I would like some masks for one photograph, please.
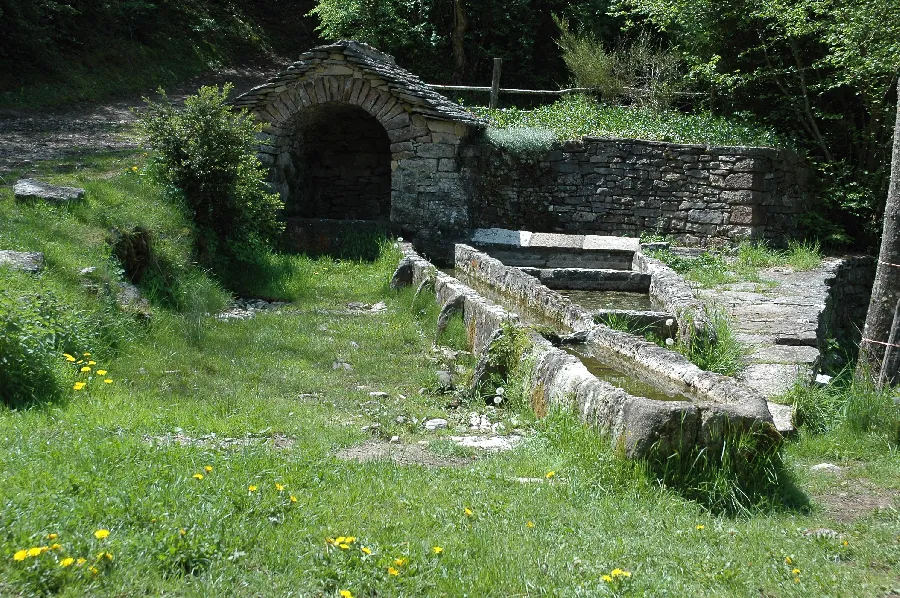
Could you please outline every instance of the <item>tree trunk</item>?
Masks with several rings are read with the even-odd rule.
[[[453,84],[461,84],[464,80],[466,68],[466,60],[464,48],[465,35],[468,27],[468,21],[465,11],[464,0],[454,0],[454,18],[452,34],[452,47],[453,61],[454,65],[451,79]]]
[[[881,366],[893,319],[894,308],[900,298],[900,80],[898,80],[898,92],[897,115],[894,134],[890,182],[884,216],[882,238],[876,274],[859,353],[857,373],[868,373],[875,381],[879,379]]]

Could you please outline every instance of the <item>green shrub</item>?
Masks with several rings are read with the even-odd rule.
[[[50,292],[19,294],[3,288],[0,292],[0,401],[9,407],[18,408],[34,403],[59,399],[65,386],[66,376],[65,362],[63,356],[64,351],[76,353],[79,347],[77,329],[72,323],[77,314],[63,309]]]
[[[623,66],[615,53],[607,51],[597,37],[572,30],[567,19],[554,16],[554,20],[560,30],[560,36],[557,43],[562,53],[563,60],[577,86],[595,89],[599,91],[604,99],[614,98],[622,95],[627,84],[623,76]]]
[[[269,247],[284,229],[277,216],[283,205],[277,194],[269,193],[265,181],[265,171],[255,154],[258,126],[246,111],[234,112],[225,102],[232,85],[227,84],[220,90],[217,86],[200,88],[197,94],[187,98],[183,109],[179,110],[166,99],[159,103],[148,101],[148,109],[139,122],[148,144],[155,152],[152,162],[152,170],[161,181],[170,186],[183,198],[196,228],[196,250],[201,261],[211,265],[219,257],[227,261],[250,261],[255,255]]]
[[[523,157],[535,157],[542,153],[549,151],[556,139],[554,133],[548,129],[536,127],[511,127],[507,128],[487,128],[486,137],[490,143],[515,155]]]

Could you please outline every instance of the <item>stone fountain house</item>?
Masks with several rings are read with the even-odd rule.
[[[284,72],[235,100],[235,105],[251,110],[264,125],[260,138],[260,157],[270,170],[270,181],[285,201],[289,235],[298,249],[326,248],[344,230],[389,229],[409,237],[450,240],[472,229],[496,227],[571,234],[636,235],[647,232],[669,235],[684,243],[700,245],[751,238],[782,245],[797,231],[796,218],[811,206],[805,167],[792,151],[769,148],[723,147],[590,137],[557,143],[538,154],[518,155],[488,142],[483,133],[487,123],[429,88],[419,78],[396,65],[394,58],[360,42],[341,41],[309,50]]]

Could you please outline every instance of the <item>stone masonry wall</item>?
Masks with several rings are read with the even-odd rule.
[[[868,309],[876,270],[876,259],[870,256],[848,256],[837,262],[832,271],[832,275],[825,279],[828,290],[824,309],[820,314],[817,331],[818,348],[823,358],[820,369],[832,372],[849,363],[855,362],[861,335]]]
[[[686,244],[703,245],[746,239],[763,239],[780,246],[797,234],[797,216],[808,210],[811,200],[807,185],[807,171],[792,151],[767,148],[715,147],[635,140],[624,140],[588,137],[555,144],[550,151],[535,157],[520,157],[484,142],[466,149],[466,159],[478,172],[470,213],[473,227],[520,228],[533,231],[627,235],[650,233],[669,235]]]

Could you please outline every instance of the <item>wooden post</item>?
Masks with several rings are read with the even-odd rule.
[[[499,103],[499,97],[500,79],[502,62],[502,58],[493,58],[493,70],[491,91],[489,105],[490,108],[497,108]]]
[[[885,352],[880,373],[879,372],[878,386],[882,387],[886,385],[891,386],[897,384],[900,371],[900,347],[896,346],[900,344],[900,300],[898,300],[895,310],[887,346]]]

